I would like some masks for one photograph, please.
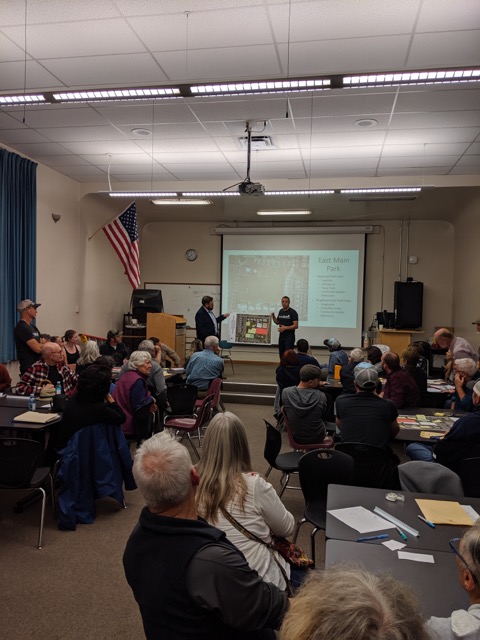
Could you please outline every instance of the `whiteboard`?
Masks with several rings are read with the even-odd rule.
[[[214,301],[216,315],[220,315],[222,311],[220,308],[220,284],[199,284],[163,283],[145,282],[143,286],[147,289],[160,289],[162,293],[164,312],[173,315],[183,315],[187,320],[187,325],[191,327],[195,327],[195,314],[202,305],[201,302],[203,296],[207,295],[212,297]]]

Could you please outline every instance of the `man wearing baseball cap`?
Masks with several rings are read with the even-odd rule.
[[[339,429],[342,442],[349,442],[362,443],[379,447],[388,448],[388,441],[396,436],[399,430],[399,426],[397,421],[398,411],[392,401],[379,397],[376,393],[376,388],[378,381],[378,374],[373,366],[361,362],[354,370],[354,378],[356,394],[343,394],[338,397],[336,403],[336,422]]]
[[[37,314],[37,308],[41,305],[29,299],[25,299],[18,304],[17,310],[20,314],[20,319],[14,330],[14,337],[18,359],[20,366],[20,375],[22,376],[29,367],[40,358],[41,351],[40,336],[40,331],[33,322],[35,321]]]
[[[115,366],[121,367],[125,361],[129,356],[126,346],[122,341],[122,333],[118,330],[109,330],[107,334],[107,340],[101,345],[99,350],[101,355],[112,357],[114,360]]]

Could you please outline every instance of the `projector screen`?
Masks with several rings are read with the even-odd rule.
[[[277,315],[281,305],[281,298],[286,295],[290,298],[290,306],[298,312],[299,325],[295,339],[306,338],[312,346],[322,346],[325,338],[336,337],[344,347],[361,346],[362,328],[365,234],[315,235],[293,235],[288,236],[282,235],[224,235],[222,249],[222,279],[221,292],[223,312],[265,314],[273,312]],[[275,324],[272,331],[272,344],[279,342]],[[226,336],[227,327],[222,326],[222,337]]]

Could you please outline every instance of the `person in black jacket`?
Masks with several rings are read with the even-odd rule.
[[[213,298],[210,296],[204,296],[202,299],[202,305],[195,315],[195,322],[197,337],[203,343],[208,336],[214,336],[219,337],[219,324],[230,315],[229,313],[221,314],[217,318],[213,312],[214,304]]]
[[[288,605],[288,596],[272,584],[263,581],[255,571],[250,569],[242,553],[228,541],[224,533],[197,516],[195,496],[200,477],[192,464],[188,451],[165,431],[145,441],[137,451],[135,458],[133,472],[137,485],[147,504],[141,512],[140,518],[127,543],[123,558],[125,574],[139,607],[147,640],[257,640],[275,638],[273,629],[278,629]]]

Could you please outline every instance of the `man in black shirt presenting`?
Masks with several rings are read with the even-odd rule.
[[[271,315],[274,323],[278,325],[279,337],[279,351],[280,359],[284,351],[289,349],[293,349],[295,344],[295,331],[298,327],[298,314],[294,309],[290,307],[290,299],[288,296],[284,296],[281,301],[282,307],[276,317],[273,311]]]

